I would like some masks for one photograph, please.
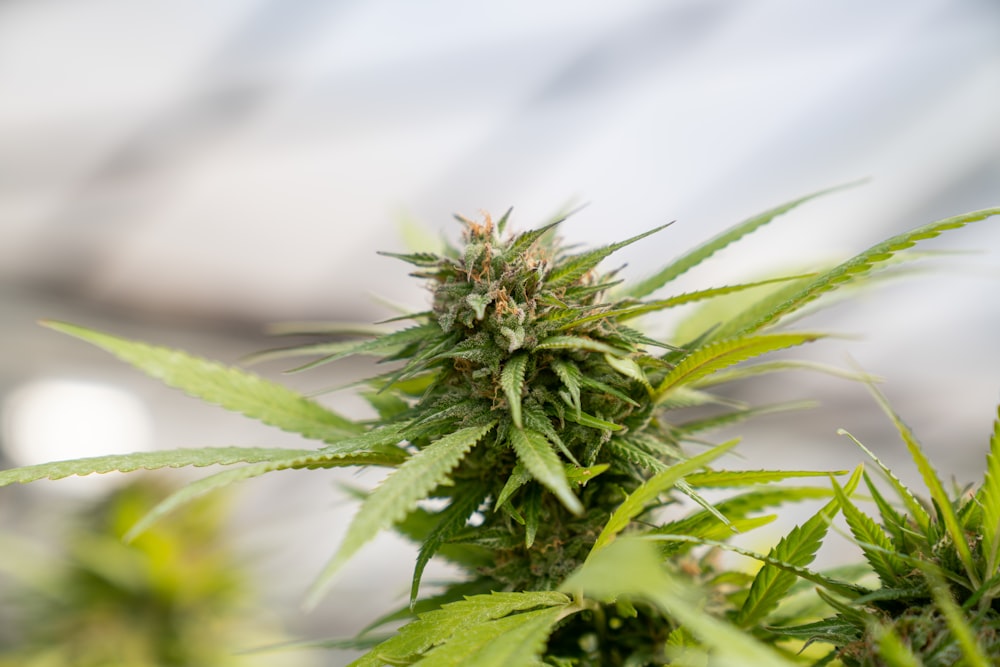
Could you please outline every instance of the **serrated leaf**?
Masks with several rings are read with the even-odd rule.
[[[594,268],[604,259],[618,250],[660,231],[673,223],[668,223],[620,242],[615,243],[593,250],[561,259],[548,273],[545,278],[548,288],[554,289],[574,283],[590,270]]]
[[[46,478],[56,480],[71,476],[81,476],[114,472],[130,472],[141,469],[152,470],[164,468],[198,467],[267,461],[290,456],[315,454],[315,450],[293,450],[277,448],[207,447],[91,457],[32,465],[0,471],[0,487],[15,483],[27,483]]]
[[[514,356],[505,364],[501,374],[501,386],[507,398],[510,411],[511,418],[518,430],[523,427],[522,412],[522,395],[528,358],[528,354],[522,353]]]
[[[507,503],[511,496],[525,484],[533,479],[522,462],[518,461],[515,465],[503,488],[498,496],[494,507],[494,511],[498,510]]]
[[[978,586],[980,582],[979,573],[974,562],[965,534],[955,512],[954,506],[933,466],[927,457],[912,431],[891,407],[883,394],[870,384],[869,389],[880,405],[893,422],[905,445],[937,507],[946,529],[969,577],[974,586]]]
[[[813,341],[822,338],[822,334],[800,333],[787,333],[783,334],[767,334],[717,341],[699,348],[685,356],[664,378],[654,391],[654,398],[659,402],[663,400],[677,387],[689,384],[718,370],[760,355]]]
[[[509,434],[509,440],[519,459],[535,479],[551,491],[569,511],[578,515],[583,512],[583,506],[573,492],[570,486],[562,463],[548,441],[541,433],[528,429],[512,428]]]
[[[911,517],[925,535],[929,535],[931,520],[930,516],[913,494],[892,471],[889,467],[882,462],[875,454],[856,438],[844,429],[838,429],[837,433],[846,436],[868,455],[879,468],[902,501],[909,512]]]
[[[637,538],[642,540],[657,541],[673,541],[686,542],[696,546],[706,546],[734,553],[754,559],[764,563],[765,567],[769,567],[786,575],[792,580],[800,578],[839,594],[854,598],[864,589],[854,584],[837,580],[803,566],[793,564],[772,554],[763,554],[727,543],[717,541],[700,536],[651,533]]]
[[[273,456],[238,468],[217,473],[185,485],[160,502],[129,530],[122,538],[128,543],[144,532],[154,523],[163,517],[197,498],[235,483],[276,471],[290,469],[358,466],[393,466],[406,459],[402,449],[395,452],[344,448],[338,452],[334,447],[322,450],[277,450]]]
[[[427,564],[443,544],[466,526],[468,519],[474,514],[486,497],[486,491],[480,488],[471,487],[466,489],[461,493],[456,493],[448,506],[437,515],[437,523],[423,541],[417,557],[411,584],[410,601],[411,608],[416,604],[422,575]]]
[[[810,200],[825,194],[854,185],[854,183],[814,193],[769,210],[740,223],[728,229],[673,261],[658,273],[635,284],[625,291],[627,295],[636,298],[641,298],[653,292],[704,261],[720,250],[768,223],[778,216]]]
[[[662,493],[671,487],[686,475],[696,471],[723,455],[738,444],[739,440],[732,440],[672,466],[656,474],[631,493],[609,518],[588,556],[588,560],[609,544]]]
[[[570,399],[570,406],[574,409],[577,414],[581,411],[581,400],[580,395],[582,374],[578,367],[574,364],[570,362],[562,360],[557,360],[552,363],[552,367],[565,387]]]
[[[565,594],[554,592],[499,592],[490,594],[471,596],[462,601],[445,604],[439,609],[419,615],[418,619],[401,628],[396,635],[374,649],[370,655],[382,662],[352,663],[355,667],[362,664],[380,665],[384,663],[397,664],[411,662],[429,649],[445,642],[454,636],[462,634],[479,625],[519,612],[544,607],[562,608],[569,604],[570,600]]]
[[[731,319],[714,332],[713,337],[724,338],[753,332],[774,324],[783,317],[796,311],[824,294],[865,276],[879,266],[891,260],[896,253],[909,248],[921,241],[937,237],[945,231],[959,228],[1000,214],[1000,208],[991,208],[952,217],[922,226],[890,238],[873,246],[820,276],[792,294],[779,293],[776,298],[766,299],[742,314]]]
[[[129,340],[66,323],[49,321],[41,323],[52,329],[79,338],[105,350],[149,375],[191,395],[287,431],[298,433],[308,438],[329,441],[363,431],[362,426],[281,385],[266,380],[254,374],[172,349]]]
[[[768,557],[790,566],[803,568],[812,562],[829,528],[830,522],[839,509],[839,500],[835,498],[824,506],[812,517],[800,526],[795,527],[770,550]],[[735,622],[745,628],[761,621],[778,605],[796,579],[796,574],[772,564],[767,564],[756,575],[744,603],[736,615]],[[846,486],[852,492],[860,481],[863,467],[859,465]]]
[[[756,484],[768,484],[793,478],[816,477],[824,477],[847,474],[847,471],[815,471],[793,470],[718,470],[693,473],[685,477],[685,481],[692,486],[702,488],[724,488],[741,487]]]
[[[830,480],[842,511],[853,536],[858,543],[866,559],[880,579],[883,585],[887,587],[898,585],[900,581],[900,576],[906,573],[908,567],[893,554],[894,548],[888,536],[870,517],[857,508],[835,481]]]
[[[800,280],[804,278],[811,277],[816,274],[799,274],[801,275],[785,276],[747,283],[705,289],[676,295],[665,299],[647,302],[642,302],[596,314],[572,322],[570,326],[575,326],[592,321],[613,317],[619,321],[625,321],[642,315],[696,302],[732,294],[760,287],[777,283]]]
[[[423,659],[415,663],[414,667],[464,667],[468,665],[479,667],[498,667],[540,665],[540,655],[544,648],[546,639],[563,613],[563,608],[555,607],[519,613],[477,625],[458,635],[454,635],[449,640],[430,651]]]
[[[475,444],[494,428],[495,421],[484,425],[465,427],[437,440],[410,458],[378,486],[363,503],[348,528],[342,544],[333,559],[327,564],[310,591],[306,603],[309,607],[314,605],[329,586],[334,576],[342,565],[381,530],[404,518],[409,511],[434,488],[447,480],[449,474]]]
[[[986,470],[982,487],[977,493],[976,498],[982,508],[982,522],[981,533],[983,541],[983,551],[985,562],[983,573],[984,577],[996,572],[1000,561],[1000,407],[998,407],[997,417],[994,422],[989,453],[986,460]]]

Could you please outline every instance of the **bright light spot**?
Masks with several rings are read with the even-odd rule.
[[[6,454],[18,465],[31,465],[74,458],[145,451],[152,448],[152,423],[147,407],[133,395],[110,385],[79,381],[54,379],[34,381],[16,389],[5,398],[2,408],[3,443]],[[66,480],[53,483],[54,490],[81,491],[85,486]],[[106,486],[95,479],[81,480],[95,492]],[[98,476],[108,483],[116,476]]]

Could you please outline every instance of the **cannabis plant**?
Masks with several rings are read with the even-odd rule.
[[[351,418],[247,371],[64,323],[46,325],[96,344],[171,386],[318,442],[313,449],[208,448],[86,459],[0,472],[0,483],[149,467],[245,464],[195,481],[153,510],[129,532],[134,537],[172,509],[214,489],[280,469],[376,466],[392,469],[383,482],[364,498],[340,546],[311,589],[307,602],[316,603],[345,563],[382,530],[393,528],[420,543],[408,605],[378,621],[352,644],[371,649],[353,665],[636,665],[698,660],[708,650],[720,664],[789,664],[791,654],[761,628],[799,576],[814,576],[806,568],[842,501],[838,495],[761,560],[767,565],[747,581],[716,571],[709,557],[680,540],[711,541],[765,523],[758,513],[781,503],[824,495],[811,487],[769,488],[770,483],[825,471],[715,470],[710,465],[735,446],[736,440],[705,448],[707,432],[774,407],[734,404],[714,392],[718,384],[797,366],[794,360],[742,363],[817,340],[822,333],[784,330],[785,321],[829,292],[871,277],[916,242],[1000,213],[996,208],[942,220],[889,239],[830,269],[670,295],[661,293],[673,280],[730,244],[813,197],[805,197],[738,224],[632,285],[599,265],[617,250],[662,231],[663,227],[594,250],[574,251],[557,236],[561,220],[518,234],[508,230],[509,212],[496,222],[461,219],[462,243],[431,252],[398,255],[431,290],[429,307],[394,319],[410,325],[377,334],[337,324],[296,330],[327,337],[311,344],[266,352],[261,358],[299,356],[310,359],[297,370],[313,369],[353,354],[375,356],[387,369],[362,385],[375,418]],[[681,340],[653,339],[635,325],[639,318],[687,304],[739,294],[743,305]],[[448,559],[467,572],[464,580],[422,596],[422,572],[435,555]],[[744,489],[730,500],[713,505],[702,494],[717,487]],[[689,515],[664,523],[658,508],[692,505]],[[676,582],[679,572],[709,594],[706,600]],[[397,633],[377,634],[390,621],[408,622]],[[708,416],[688,414],[692,406],[716,407]],[[861,480],[857,471],[845,484],[849,491]]]
[[[825,596],[838,613],[817,623],[775,630],[784,634],[835,645],[835,655],[848,667],[900,667],[918,665],[941,667],[960,664],[983,667],[1000,663],[1000,410],[995,423],[987,457],[985,479],[978,489],[950,495],[912,432],[879,394],[875,393],[896,426],[927,487],[929,498],[921,502],[869,449],[845,432],[873,460],[899,501],[895,507],[866,473],[864,479],[878,512],[878,521],[859,509],[834,482],[834,489],[851,533],[880,582],[876,589],[862,589],[848,596]]]
[[[252,609],[253,585],[224,536],[223,523],[228,506],[219,495],[202,498],[162,521],[128,545],[122,542],[123,534],[169,492],[163,484],[139,475],[133,482],[94,503],[81,505],[65,522],[55,544],[45,547],[32,541],[4,539],[1,566],[9,575],[3,586],[2,602],[9,616],[0,631],[0,667],[104,667],[123,664],[132,667],[192,667],[248,664],[232,654],[234,643],[264,636],[281,637],[276,628]]]

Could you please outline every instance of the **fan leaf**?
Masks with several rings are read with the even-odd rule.
[[[330,442],[362,431],[364,427],[279,384],[273,383],[249,372],[210,361],[176,350],[125,339],[67,323],[48,321],[42,323],[47,327],[81,339],[101,348],[164,383],[205,401],[245,415],[270,425],[314,439]]]
[[[365,544],[383,529],[403,519],[427,493],[447,480],[449,474],[474,445],[495,427],[495,421],[484,425],[465,427],[437,440],[410,458],[376,488],[365,500],[348,528],[342,544],[333,559],[327,564],[309,593],[306,604],[312,607],[323,594],[340,567]]]

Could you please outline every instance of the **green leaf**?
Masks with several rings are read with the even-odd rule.
[[[180,351],[128,340],[66,323],[47,321],[43,325],[94,344],[166,384],[199,398],[287,431],[298,433],[308,438],[330,441],[360,432],[364,427],[283,386],[271,382],[251,373],[186,354]]]
[[[416,604],[421,578],[427,564],[443,544],[465,527],[469,519],[477,510],[486,497],[486,490],[469,485],[463,492],[454,495],[449,505],[437,515],[438,522],[423,541],[417,559],[411,584],[410,601],[411,608]]]
[[[423,659],[415,663],[415,667],[463,667],[469,665],[480,667],[499,667],[541,665],[540,656],[543,651],[546,639],[564,612],[563,608],[555,607],[515,614],[477,625],[460,634],[453,635],[449,640],[430,651]]]
[[[144,532],[154,523],[171,512],[197,498],[235,483],[276,471],[289,469],[342,467],[353,466],[394,466],[405,460],[405,454],[401,449],[395,452],[352,450],[346,447],[339,451],[332,447],[317,451],[309,450],[276,450],[274,456],[234,469],[226,470],[190,483],[177,490],[159,503],[129,530],[124,537],[125,542],[131,541]]]
[[[792,294],[778,293],[777,297],[768,299],[727,322],[714,332],[713,338],[725,338],[750,333],[773,324],[783,317],[797,310],[826,293],[864,277],[877,267],[891,260],[896,253],[911,247],[920,241],[937,237],[945,231],[959,228],[1000,214],[1000,208],[991,208],[952,217],[922,226],[879,243],[823,274]]]
[[[800,565],[793,564],[774,555],[773,551],[766,555],[727,543],[700,536],[667,534],[646,534],[636,539],[655,541],[671,541],[686,542],[696,546],[706,546],[734,553],[757,560],[787,576],[792,581],[799,578],[839,594],[854,598],[864,589],[859,586],[834,579]]]
[[[612,514],[596,541],[589,555],[588,560],[609,544],[662,493],[671,487],[686,475],[696,471],[723,455],[738,444],[739,440],[731,440],[689,459],[676,464],[656,474],[635,490]]]
[[[869,631],[874,637],[878,645],[878,655],[885,663],[887,667],[923,667],[923,663],[916,657],[890,624],[879,624],[871,624]]]
[[[894,556],[894,548],[889,538],[874,520],[857,508],[835,481],[830,480],[842,511],[853,536],[858,543],[866,559],[878,576],[885,587],[895,586],[901,583],[900,575],[905,575],[909,568],[900,560]]]
[[[893,422],[902,438],[936,505],[960,559],[974,587],[980,584],[979,573],[976,567],[963,529],[955,512],[954,506],[934,468],[911,430],[891,407],[883,394],[872,385],[868,385],[870,390],[880,405]]]
[[[362,664],[381,665],[385,663],[398,664],[412,663],[414,659],[435,646],[445,643],[454,636],[464,634],[476,627],[518,612],[540,608],[563,608],[570,604],[570,600],[566,595],[556,592],[507,592],[470,596],[462,601],[446,604],[439,609],[419,615],[419,619],[401,628],[397,634],[374,649],[371,654],[376,661],[351,663],[356,667]]]
[[[348,528],[342,544],[334,557],[326,566],[311,589],[306,602],[309,607],[315,605],[332,581],[333,577],[344,563],[381,530],[404,518],[427,493],[447,480],[449,474],[475,444],[494,428],[495,421],[484,425],[462,428],[437,440],[410,458],[378,486],[364,502]]]
[[[653,292],[704,261],[720,250],[773,220],[778,216],[812,199],[828,193],[854,185],[849,184],[811,194],[767,211],[734,226],[676,259],[658,273],[635,284],[625,290],[625,295],[637,298],[641,298]]]
[[[573,256],[561,259],[549,272],[546,276],[547,286],[552,290],[575,282],[590,270],[594,268],[604,259],[616,251],[660,231],[673,223],[668,223],[620,242]]]
[[[932,567],[925,565],[922,569],[931,591],[935,604],[944,617],[947,625],[962,650],[962,664],[971,667],[990,667],[991,662],[984,653],[975,630],[968,621],[969,614],[958,606],[952,597],[952,591],[946,582],[942,580]]]
[[[519,459],[535,479],[551,491],[568,510],[578,515],[583,512],[583,507],[579,500],[572,492],[562,463],[548,441],[541,433],[528,429],[512,428],[509,434],[509,440]]]
[[[552,367],[565,387],[570,399],[570,404],[578,415],[581,410],[581,399],[580,397],[582,373],[576,365],[571,362],[561,360],[557,360],[552,363]]]
[[[694,487],[705,488],[727,488],[748,486],[754,484],[767,484],[792,478],[815,477],[827,477],[831,475],[844,475],[847,471],[813,471],[791,470],[720,470],[693,473],[685,477],[686,482]]]
[[[540,342],[534,349],[535,351],[548,349],[582,351],[600,352],[608,354],[621,356],[628,353],[625,351],[614,347],[602,342],[589,338],[577,336],[551,336]]]
[[[703,603],[697,594],[682,581],[667,574],[662,567],[655,547],[642,540],[625,538],[592,555],[582,567],[565,581],[560,590],[576,595],[582,594],[603,601],[617,600],[622,597],[642,599],[650,601],[692,633],[712,655],[712,665],[723,667],[790,667],[794,664],[750,635],[710,615],[702,609]]]
[[[838,429],[837,433],[846,436],[868,455],[879,468],[902,501],[913,519],[925,535],[929,535],[929,528],[931,521],[930,516],[913,494],[891,470],[870,450],[851,434],[843,429]],[[889,515],[882,509],[883,503],[879,504],[884,517]],[[883,504],[887,508],[891,507],[887,503]],[[870,489],[874,490],[874,485],[870,485]],[[874,492],[872,496],[879,500]],[[904,525],[900,521],[898,525]]]
[[[75,475],[80,476],[113,472],[129,472],[141,469],[148,470],[194,466],[198,467],[267,461],[286,457],[315,454],[314,450],[294,450],[279,448],[207,447],[91,457],[40,464],[0,471],[0,487],[15,483],[27,483],[46,478],[56,480]]]
[[[983,575],[988,577],[990,573],[996,572],[1000,561],[1000,407],[998,407],[997,418],[994,422],[993,431],[990,443],[990,451],[986,460],[986,469],[983,485],[977,493],[976,498],[982,508],[982,522],[981,533],[983,541],[983,546],[982,550],[985,560]]]
[[[792,529],[768,554],[770,558],[795,567],[804,567],[811,563],[829,529],[830,522],[839,509],[839,500],[835,498],[803,524]],[[776,607],[796,580],[796,574],[768,563],[757,573],[746,598],[735,619],[737,624],[745,628],[761,621]],[[863,468],[859,465],[847,485],[852,492],[860,480]]]
[[[718,370],[748,359],[774,351],[810,342],[822,337],[822,334],[800,333],[785,333],[783,334],[767,334],[717,341],[696,349],[681,360],[664,378],[654,392],[655,399],[659,402],[665,399],[674,388],[690,384]]]
[[[512,357],[505,365],[501,374],[501,386],[508,400],[511,418],[517,428],[522,428],[523,424],[521,411],[523,390],[528,357],[525,352]]]
[[[560,328],[566,328],[596,320],[613,317],[620,321],[625,321],[642,315],[713,298],[724,296],[776,283],[801,280],[816,274],[801,274],[767,279],[759,281],[705,289],[681,294],[660,300],[639,303],[582,318]]]

